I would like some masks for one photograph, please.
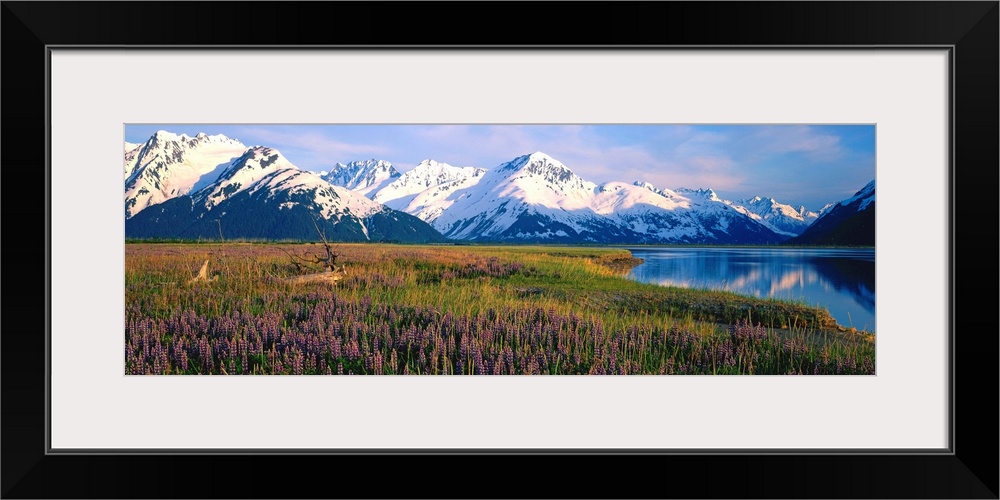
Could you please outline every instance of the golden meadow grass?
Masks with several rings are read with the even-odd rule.
[[[337,244],[338,263],[346,265],[346,276],[336,284],[290,282],[299,273],[288,254],[323,253],[321,244],[232,243],[126,243],[126,371],[131,374],[814,374],[873,374],[875,350],[873,338],[842,332],[826,311],[796,303],[746,297],[730,293],[656,286],[630,281],[622,276],[636,263],[627,250],[588,247]],[[190,282],[206,259],[214,280]]]

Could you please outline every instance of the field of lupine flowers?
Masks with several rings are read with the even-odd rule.
[[[798,304],[713,292],[647,285],[622,277],[636,262],[626,250],[582,247],[424,246],[377,244],[337,244],[338,264],[346,265],[346,276],[337,283],[294,283],[289,279],[299,274],[288,255],[323,248],[316,244],[212,243],[127,243],[125,265],[125,368],[127,374],[489,374],[500,375],[573,374],[875,374],[875,339],[842,331],[825,311]],[[210,280],[190,281],[208,259]]]

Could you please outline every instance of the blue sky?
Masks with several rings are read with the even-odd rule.
[[[126,125],[125,141],[142,143],[158,130],[193,136],[201,132],[211,135],[224,134],[249,146],[262,145],[275,148],[300,168],[317,171],[328,170],[334,163],[373,158],[388,160],[404,173],[426,158],[459,166],[494,167],[520,155],[542,150],[591,182],[644,180],[660,188],[712,188],[724,199],[737,200],[757,195],[776,198],[780,202],[816,210],[828,203],[848,198],[875,177],[875,125],[415,125],[241,125],[175,124],[167,125]]]

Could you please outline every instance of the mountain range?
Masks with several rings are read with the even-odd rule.
[[[425,242],[455,240],[474,242],[636,244],[690,243],[699,244],[839,244],[862,245],[874,243],[874,180],[850,199],[812,211],[760,196],[736,201],[723,200],[712,189],[660,189],[645,181],[593,183],[581,177],[559,161],[542,152],[520,156],[491,169],[472,166],[458,167],[428,159],[402,174],[388,161],[373,159],[334,164],[328,173],[317,173],[299,169],[274,149],[263,146],[248,147],[231,138],[201,134],[191,137],[159,131],[142,144],[125,144],[125,203],[127,237],[202,238],[224,237],[274,239],[316,239],[315,220],[331,240]]]
[[[261,146],[248,147],[233,159],[209,169],[208,164],[218,161],[218,156],[201,165],[185,147],[197,148],[188,141],[165,140],[159,132],[138,148],[157,159],[171,154],[183,160],[137,164],[128,179],[151,179],[158,196],[141,198],[142,206],[135,202],[136,182],[126,182],[126,209],[125,232],[127,237],[154,238],[218,238],[278,239],[317,240],[317,228],[331,241],[376,241],[429,242],[442,241],[443,237],[423,221],[411,215],[390,209],[351,190],[330,184],[316,173],[299,169],[274,149]],[[162,179],[181,179],[185,189],[171,187],[166,197]],[[182,175],[190,172],[219,172],[209,183],[205,176]],[[165,196],[165,201],[151,202]]]

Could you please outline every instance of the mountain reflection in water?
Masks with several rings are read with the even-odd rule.
[[[833,317],[842,325],[870,331],[875,331],[875,249],[734,248],[726,247],[647,247],[629,249],[635,257],[645,260],[627,275],[634,280],[668,286],[722,290],[755,296],[794,300],[828,309]]]

